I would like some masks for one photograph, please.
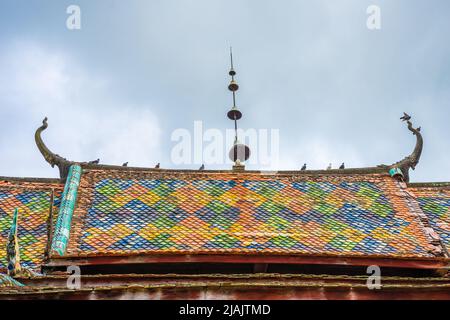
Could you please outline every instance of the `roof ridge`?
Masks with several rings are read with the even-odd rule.
[[[16,177],[4,176],[0,176],[0,181],[11,182],[22,182],[41,183],[48,183],[63,184],[62,180],[58,178],[50,178],[30,177]]]

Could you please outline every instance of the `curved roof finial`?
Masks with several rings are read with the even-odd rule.
[[[407,127],[416,137],[416,144],[414,149],[412,153],[408,156],[407,156],[402,160],[396,163],[391,166],[392,169],[400,169],[403,175],[403,179],[407,182],[409,182],[409,169],[415,170],[415,168],[419,162],[423,147],[423,138],[421,132],[420,133],[421,127],[414,128],[411,121],[411,116],[404,112],[404,115],[400,119],[407,122]]]
[[[61,179],[65,179],[67,176],[69,167],[73,162],[69,161],[66,159],[50,151],[43,141],[41,135],[41,134],[48,126],[47,117],[45,117],[42,125],[36,130],[35,135],[35,141],[38,148],[41,153],[46,161],[53,167],[56,165],[59,169]]]

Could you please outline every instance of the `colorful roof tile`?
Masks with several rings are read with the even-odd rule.
[[[12,288],[23,287],[24,285],[13,278],[5,274],[0,273],[0,288]]]
[[[424,232],[420,219],[410,212],[397,182],[387,175],[380,174],[350,175],[329,174],[321,175],[286,175],[268,176],[252,173],[188,173],[183,171],[167,173],[110,170],[88,170],[82,175],[79,197],[83,200],[75,211],[67,255],[106,255],[144,253],[248,253],[271,254],[310,254],[403,257],[434,257],[430,250],[430,240]]]
[[[61,185],[37,183],[30,183],[20,184],[5,182],[0,183],[0,270],[6,270],[6,246],[9,232],[12,221],[12,216],[15,209],[18,208],[19,212],[18,232],[21,266],[27,269],[38,270],[43,260],[45,249],[47,245],[47,220],[49,216],[52,191],[54,189],[54,211],[56,216],[61,190]]]
[[[450,188],[434,187],[419,187],[417,188],[413,187],[411,188],[423,212],[427,215],[430,225],[438,234],[447,251],[450,250]]]

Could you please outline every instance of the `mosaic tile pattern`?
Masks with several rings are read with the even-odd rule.
[[[85,254],[115,254],[135,252],[159,252],[234,253],[257,252],[270,254],[289,253],[407,256],[431,256],[426,249],[428,243],[414,218],[407,214],[400,214],[393,209],[393,204],[379,184],[365,181],[345,182],[339,179],[335,182],[319,181],[299,181],[256,179],[241,180],[227,179],[125,179],[106,178],[98,179],[94,186],[91,204],[86,210],[81,234],[75,242],[75,252],[81,251]]]
[[[432,227],[439,235],[444,245],[446,246],[447,250],[450,250],[450,190],[426,189],[418,188],[413,191],[422,210],[427,216]]]
[[[18,207],[19,213],[18,234],[20,250],[21,266],[27,269],[35,270],[39,269],[43,256],[47,242],[47,221],[49,213],[49,205],[51,197],[51,190],[42,191],[22,189],[0,188],[0,269],[6,268],[7,263],[6,258],[6,246],[14,209]],[[55,192],[54,206],[58,207],[60,192]]]
[[[19,282],[11,277],[5,274],[1,274],[0,272],[0,288],[10,288],[23,287],[24,285]]]

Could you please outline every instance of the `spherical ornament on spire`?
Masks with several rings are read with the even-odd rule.
[[[245,145],[240,143],[236,140],[233,146],[229,152],[229,157],[231,161],[235,162],[239,160],[239,162],[243,162],[249,159],[250,155],[250,149],[249,147]]]
[[[228,87],[229,90],[233,92],[237,91],[239,88],[239,87],[237,83],[234,79],[232,79]]]
[[[227,116],[230,120],[237,120],[241,119],[242,115],[241,111],[237,109],[236,105],[235,107],[234,105],[230,111],[228,111]]]

